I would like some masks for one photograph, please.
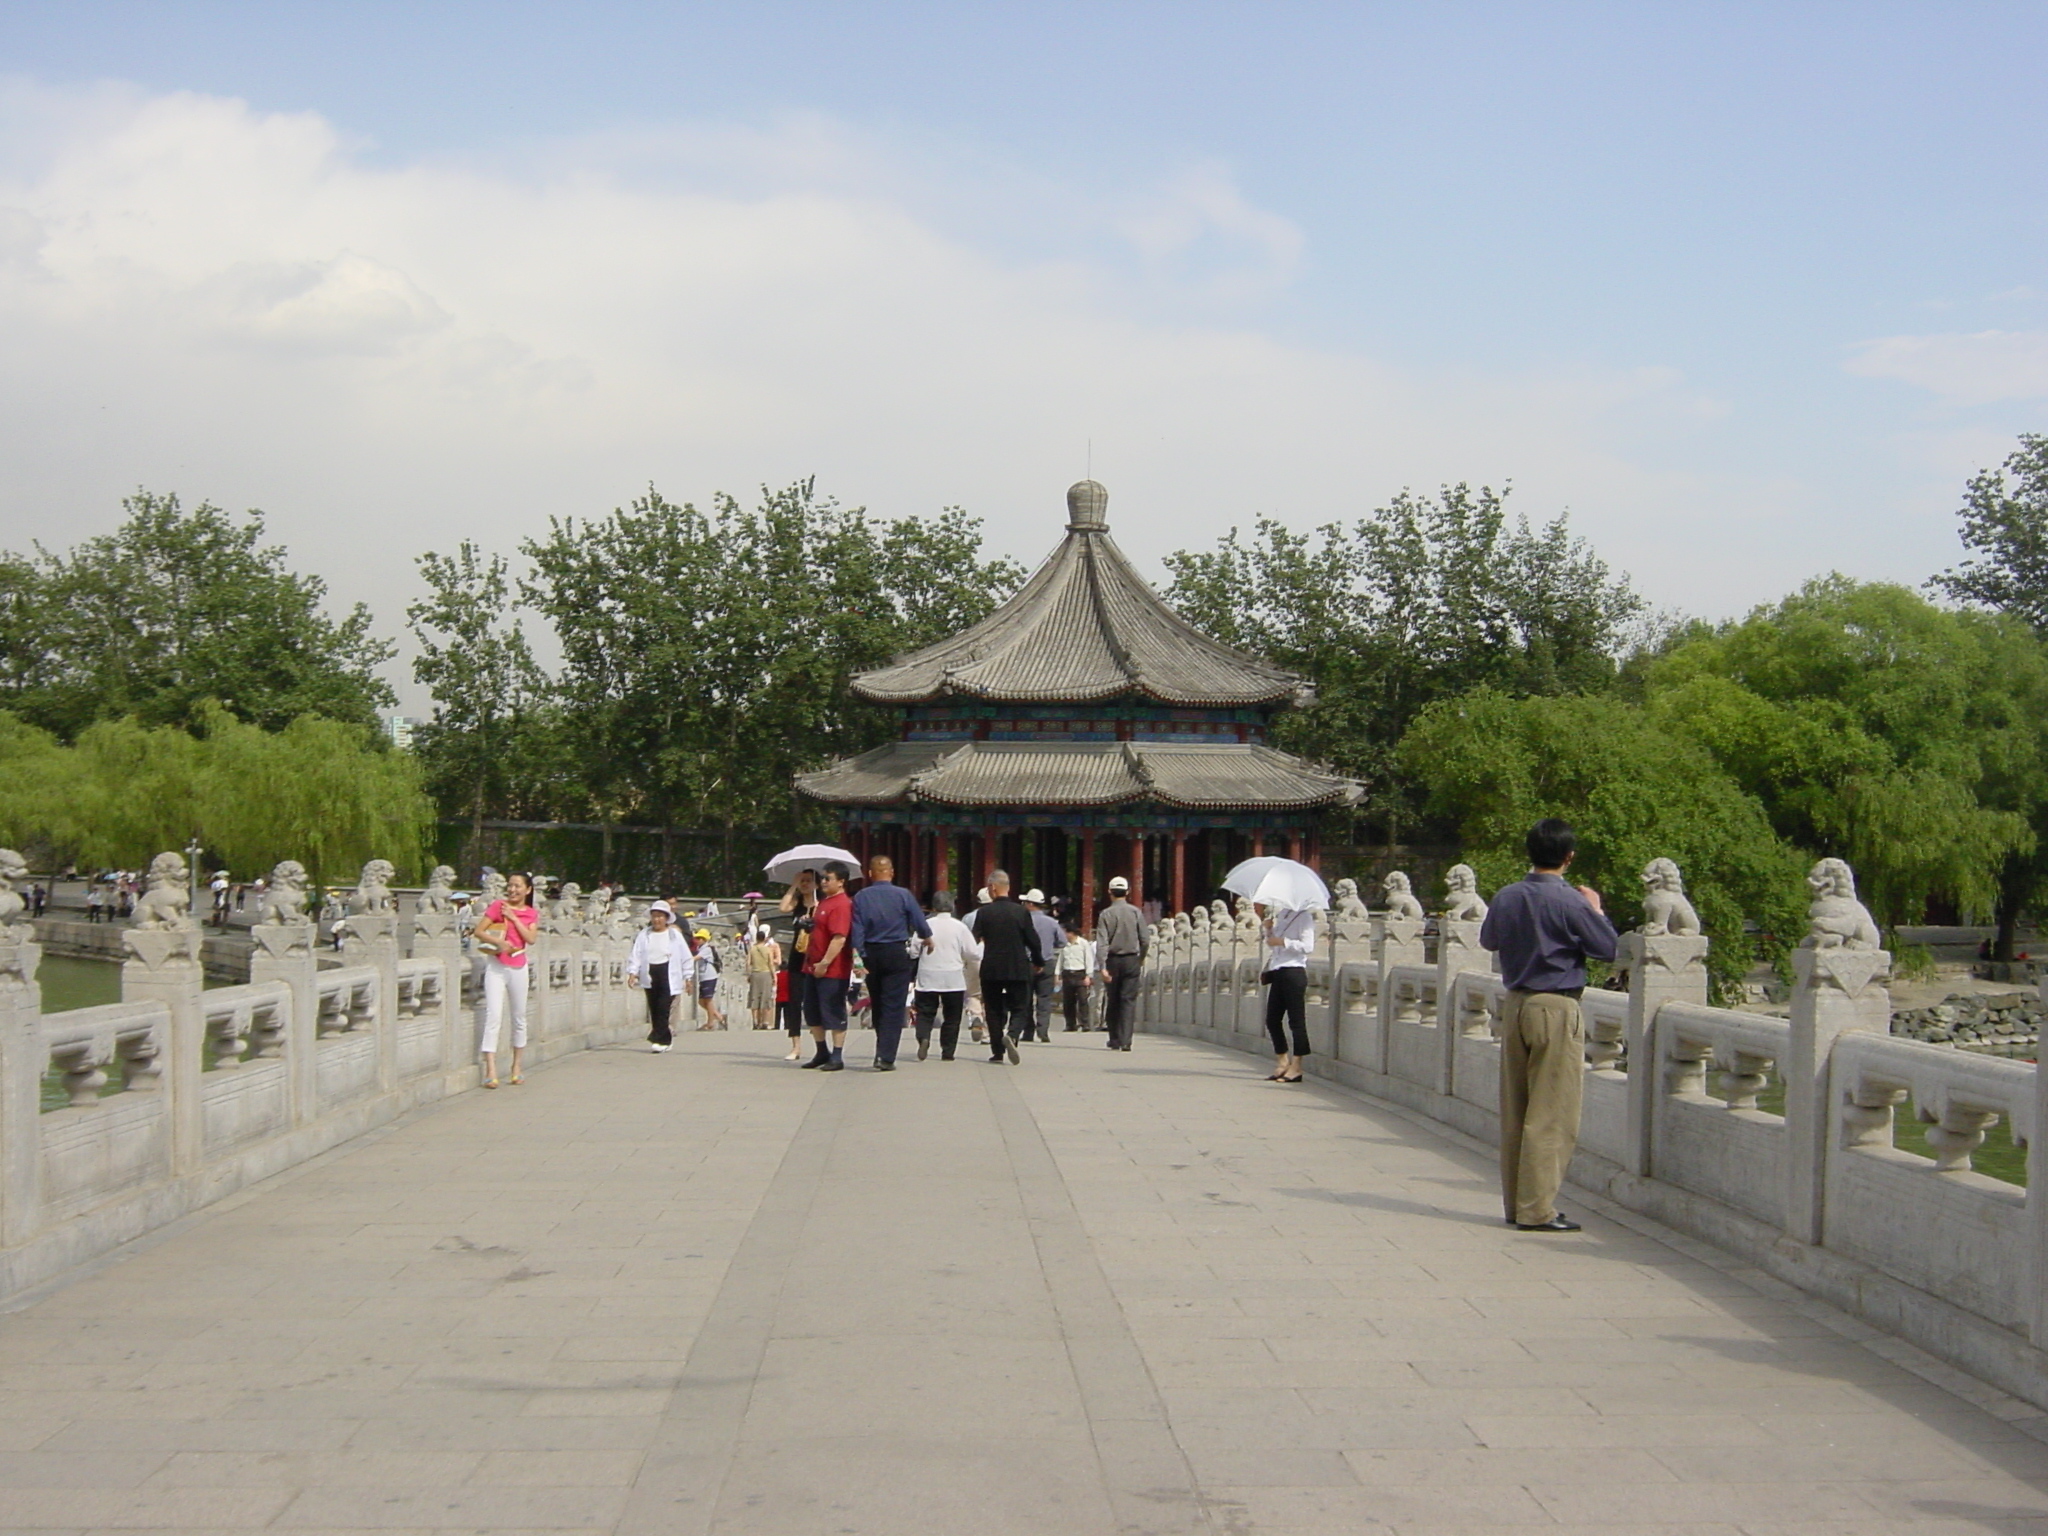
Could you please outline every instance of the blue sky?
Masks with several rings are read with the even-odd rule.
[[[1716,616],[1774,596],[1823,569],[1917,581],[1950,560],[1960,482],[2048,421],[2046,11],[2036,5],[315,5],[79,4],[0,7],[0,339],[31,366],[0,385],[0,529],[9,545],[106,524],[135,483],[269,510],[281,535],[395,622],[416,548],[469,536],[506,546],[553,514],[603,511],[652,478],[680,498],[816,473],[828,491],[896,515],[962,502],[1027,560],[1052,541],[1061,491],[1093,453],[1119,537],[1144,562],[1265,512],[1301,524],[1354,514],[1409,484],[1514,479],[1522,511],[1573,520],[1660,605]]]

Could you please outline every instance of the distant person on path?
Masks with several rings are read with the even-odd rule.
[[[673,925],[673,911],[666,901],[656,901],[649,907],[647,924],[634,938],[627,965],[628,984],[646,991],[650,1029],[648,1037],[653,1054],[670,1051],[673,1041],[671,1017],[675,1000],[684,994],[693,966],[682,932]]]
[[[1095,937],[1101,976],[1105,989],[1105,1026],[1108,1032],[1107,1048],[1124,1051],[1132,1050],[1132,1017],[1141,967],[1148,944],[1143,918],[1128,901],[1129,881],[1118,875],[1109,882],[1110,903],[1098,917]]]
[[[1276,1054],[1276,1070],[1267,1080],[1295,1084],[1303,1081],[1302,1060],[1311,1052],[1306,1029],[1306,962],[1316,943],[1313,912],[1304,910],[1270,912],[1262,903],[1253,907],[1261,919],[1266,952],[1262,979],[1267,985],[1266,1026]]]
[[[954,915],[951,892],[936,891],[927,909],[931,939],[916,968],[916,1035],[918,1060],[927,1059],[934,1022],[938,1024],[941,1060],[955,1059],[969,987],[968,970],[981,959],[982,947],[970,929]]]
[[[1585,1061],[1581,1007],[1588,959],[1613,960],[1618,938],[1595,889],[1567,884],[1562,875],[1575,856],[1575,832],[1564,821],[1548,817],[1534,825],[1526,840],[1531,873],[1496,894],[1481,929],[1480,944],[1498,955],[1506,995],[1501,1021],[1503,1051],[1500,1078],[1501,1172],[1506,1221],[1525,1231],[1578,1231],[1580,1226],[1558,1211],[1555,1201],[1578,1138]]]
[[[992,1062],[1019,1063],[1018,1044],[1032,1037],[1033,980],[1052,958],[1043,951],[1031,913],[1010,894],[1011,884],[1009,874],[999,869],[990,875],[987,887],[991,900],[975,912],[973,930],[982,947],[980,974]]]
[[[1035,887],[1025,893],[1023,900],[1031,915],[1046,962],[1034,981],[1034,1021],[1037,1041],[1049,1044],[1051,1019],[1059,982],[1055,961],[1065,941],[1061,927],[1047,911],[1048,902],[1042,890]]]
[[[765,923],[750,923],[751,942],[747,945],[745,969],[748,981],[748,1002],[753,1018],[753,1028],[758,1031],[771,1029],[774,1025],[777,1000],[777,975],[782,963],[782,952]]]
[[[1069,921],[1064,927],[1064,941],[1059,951],[1059,972],[1062,1013],[1066,1032],[1084,1031],[1092,1025],[1089,1017],[1096,946],[1081,934],[1077,921]]]
[[[806,970],[807,950],[819,897],[817,876],[813,870],[798,871],[796,879],[780,899],[780,910],[792,915],[792,940],[784,961],[786,979],[781,1000],[783,1023],[789,1037],[788,1060],[794,1061],[800,1058],[810,979]]]
[[[505,897],[490,903],[471,937],[481,946],[487,945],[483,982],[485,1018],[480,1044],[485,1089],[498,1087],[495,1061],[501,1027],[509,1010],[511,1021],[512,1068],[509,1080],[514,1086],[522,1082],[523,1053],[527,1038],[526,1008],[528,983],[527,952],[537,930],[540,916],[533,904],[533,888],[530,876],[516,872],[507,876]]]
[[[698,1001],[705,1020],[698,1027],[700,1031],[721,1030],[726,1029],[726,1022],[716,1000],[720,976],[720,963],[716,945],[709,930],[699,928],[693,935],[696,941],[695,968]]]
[[[867,864],[868,883],[853,899],[851,941],[865,967],[875,1039],[875,1069],[893,1072],[904,1021],[909,990],[922,954],[931,948],[933,931],[912,893],[893,882],[894,866],[890,856],[874,855]]]
[[[97,882],[89,886],[86,895],[87,922],[94,924],[101,922],[105,908],[105,896],[101,887]]]
[[[809,983],[805,1012],[818,1053],[804,1067],[833,1072],[844,1070],[843,1053],[847,1023],[848,994],[854,955],[851,945],[852,901],[846,890],[852,872],[843,862],[831,861],[822,870],[822,896],[813,915],[806,971]]]

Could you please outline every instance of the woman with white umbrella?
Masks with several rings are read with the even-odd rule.
[[[1267,1080],[1295,1084],[1303,1080],[1302,1061],[1311,1051],[1306,1029],[1306,962],[1315,945],[1314,911],[1328,906],[1328,891],[1314,871],[1294,860],[1266,857],[1241,863],[1225,877],[1224,888],[1252,899],[1267,950],[1261,979],[1267,986],[1266,1026],[1276,1054],[1276,1070]]]

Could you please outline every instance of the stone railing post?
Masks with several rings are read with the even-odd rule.
[[[527,1010],[529,1046],[535,1060],[542,1059],[537,1049],[549,1037],[554,1011],[551,1007],[549,963],[554,951],[554,943],[543,923],[536,931],[532,942],[525,951],[528,975]],[[501,1039],[500,1050],[509,1052],[509,1041]],[[482,1017],[482,1002],[480,997],[478,1018]],[[505,1028],[511,1027],[508,1015]]]
[[[1891,956],[1883,950],[1803,947],[1793,952],[1794,985],[1791,1003],[1788,1059],[1779,1064],[1786,1090],[1785,1231],[1798,1242],[1817,1245],[1823,1237],[1827,1140],[1832,1120],[1829,1062],[1835,1038],[1848,1031],[1889,1032],[1890,996],[1883,982],[1890,972]]]
[[[1440,1092],[1453,1092],[1455,1069],[1463,1025],[1455,995],[1457,977],[1466,972],[1491,973],[1491,955],[1479,945],[1480,921],[1440,919],[1436,947],[1437,993],[1437,1020],[1441,1033],[1442,1060],[1439,1072]]]
[[[160,1091],[166,1095],[170,1128],[172,1176],[188,1174],[200,1166],[203,1155],[203,1105],[201,1096],[205,1031],[200,1004],[204,977],[201,961],[202,935],[195,926],[175,929],[128,928],[122,935],[129,957],[123,965],[122,1000],[160,1002],[170,1010],[169,1034],[161,1060]]]
[[[250,961],[251,982],[281,982],[290,989],[292,1004],[284,1051],[292,1121],[296,1125],[308,1123],[317,1116],[317,1019],[318,1015],[316,935],[312,922],[272,923],[259,921],[249,929],[254,945]]]
[[[1388,1070],[1387,1057],[1390,1029],[1396,1010],[1396,995],[1393,971],[1396,966],[1420,966],[1426,962],[1422,919],[1373,914],[1370,918],[1371,952],[1379,967],[1377,1009],[1378,1027],[1378,1060],[1367,1064],[1372,1070],[1382,1073]]]
[[[410,938],[407,948],[411,959],[439,961],[443,970],[443,1030],[441,1064],[445,1070],[456,1070],[466,1065],[474,1042],[472,1023],[463,1002],[463,982],[467,963],[455,912],[415,911],[409,920]]]
[[[398,1075],[397,1000],[400,920],[395,911],[354,914],[347,918],[344,954],[352,963],[374,965],[380,976],[380,1002],[375,1024],[379,1090],[387,1091],[395,1085]]]
[[[37,977],[41,951],[28,924],[0,925],[0,1247],[16,1247],[33,1235],[40,1225],[40,1090],[49,1057],[43,1030]]]
[[[1653,1032],[1656,1013],[1666,1002],[1707,1003],[1708,979],[1705,962],[1710,942],[1703,936],[1630,932],[1621,936],[1618,959],[1627,970],[1629,1007],[1624,1039],[1627,1062],[1627,1079],[1623,1163],[1626,1172],[1642,1177],[1651,1173],[1654,1114],[1661,1091],[1661,1075]]]

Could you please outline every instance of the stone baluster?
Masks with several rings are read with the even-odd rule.
[[[1424,923],[1422,918],[1373,913],[1370,920],[1372,958],[1378,963],[1378,1003],[1377,1060],[1367,1063],[1371,1070],[1383,1073],[1387,1070],[1387,1044],[1392,1024],[1402,1011],[1402,1002],[1393,974],[1396,966],[1419,966],[1425,964]]]
[[[187,917],[179,917],[180,927],[136,927],[124,931],[122,937],[129,956],[122,968],[122,1000],[160,1002],[169,1009],[170,1021],[166,1049],[157,1064],[169,1108],[172,1176],[182,1176],[200,1167],[203,1151],[203,1105],[200,1080],[204,1067],[205,1027],[201,1006],[204,976],[201,960],[202,935]]]
[[[1459,976],[1468,972],[1491,973],[1492,956],[1478,944],[1481,921],[1439,918],[1436,946],[1437,1002],[1442,1060],[1439,1069],[1439,1091],[1448,1093],[1454,1080],[1459,1041],[1467,1028],[1456,984]]]
[[[390,1089],[397,1081],[398,1050],[397,1015],[400,918],[394,910],[353,914],[348,918],[343,952],[352,963],[373,965],[379,973],[381,1001],[376,1026],[379,1091]]]
[[[249,929],[254,944],[250,961],[251,982],[281,982],[290,989],[291,1007],[283,1049],[286,1068],[292,1120],[295,1125],[308,1123],[317,1115],[317,1020],[318,1016],[316,932],[310,920],[276,923],[263,919]]]
[[[0,1247],[16,1247],[33,1235],[40,1221],[40,1089],[49,1054],[42,1026],[37,974],[42,954],[28,923],[0,925]]]
[[[1618,958],[1629,974],[1629,1009],[1624,1038],[1628,1072],[1623,1157],[1625,1171],[1641,1177],[1651,1173],[1653,1116],[1663,1089],[1659,1081],[1659,1059],[1653,1033],[1656,1012],[1667,1002],[1707,1003],[1708,979],[1705,962],[1710,943],[1702,934],[1648,934],[1633,932],[1622,935]]]
[[[411,933],[407,947],[411,959],[437,961],[442,969],[443,1027],[442,1066],[448,1071],[467,1070],[474,1048],[474,1032],[466,1010],[462,1006],[462,982],[468,962],[462,948],[463,935],[454,910],[417,911],[406,921]]]

